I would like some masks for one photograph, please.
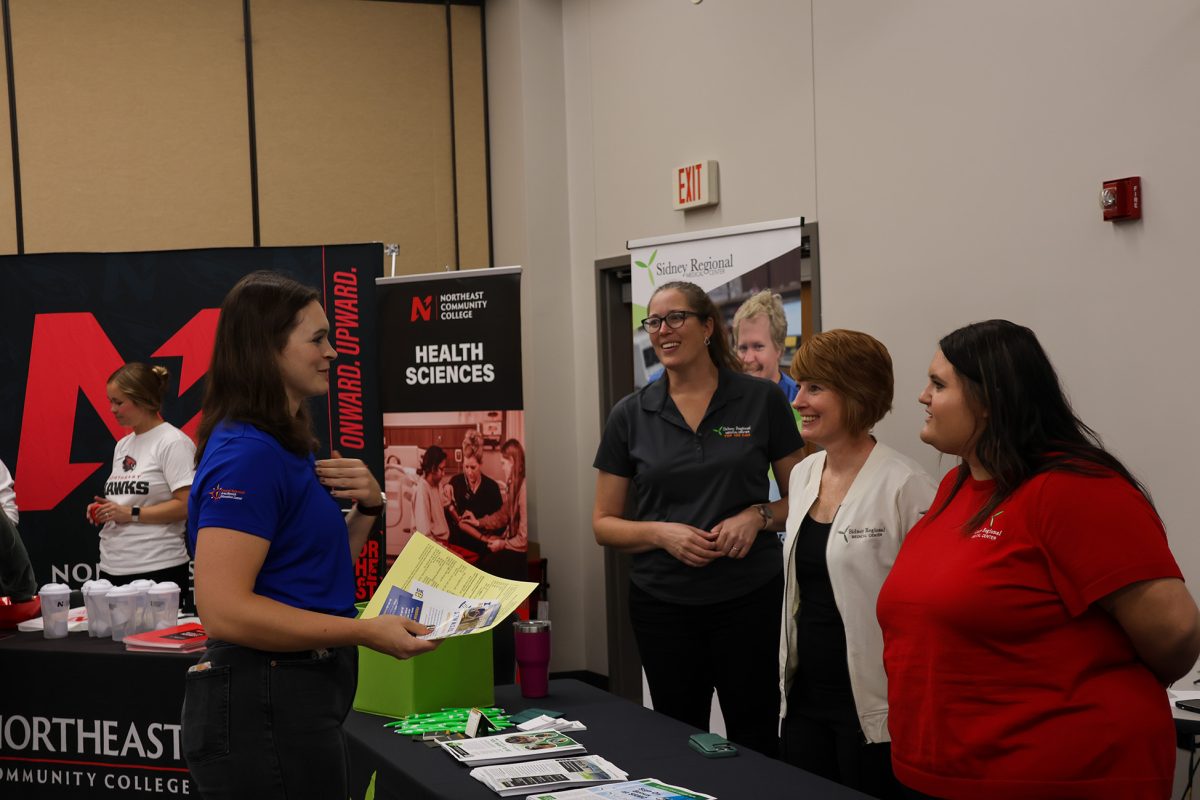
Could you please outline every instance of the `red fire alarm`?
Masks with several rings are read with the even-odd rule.
[[[1131,177],[1104,181],[1100,197],[1100,203],[1105,221],[1118,221],[1137,220],[1142,218],[1141,189],[1140,177]]]

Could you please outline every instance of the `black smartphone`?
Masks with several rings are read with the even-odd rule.
[[[1195,713],[1200,714],[1200,698],[1193,699],[1177,700],[1176,699],[1175,704],[1178,708]]]

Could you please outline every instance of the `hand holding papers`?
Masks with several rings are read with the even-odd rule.
[[[419,638],[438,639],[471,634],[489,630],[512,613],[523,600],[537,587],[536,583],[503,579],[477,569],[420,534],[412,536],[363,612],[363,619],[386,614],[405,616],[434,630]]]

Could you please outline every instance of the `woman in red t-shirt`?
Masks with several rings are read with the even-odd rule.
[[[917,797],[988,798],[1168,798],[1175,762],[1173,723],[1163,686],[1189,672],[1200,651],[1200,616],[1170,552],[1162,524],[1141,485],[1075,415],[1033,331],[1000,319],[963,327],[940,340],[920,401],[928,410],[921,440],[964,461],[944,478],[928,515],[911,530],[879,595],[895,774]]]

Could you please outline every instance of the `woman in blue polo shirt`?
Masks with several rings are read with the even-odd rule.
[[[188,504],[188,545],[195,558],[196,601],[210,641],[202,660],[189,670],[182,717],[182,749],[198,791],[205,798],[347,797],[348,785],[342,725],[354,695],[358,644],[403,659],[432,649],[436,645],[413,636],[428,630],[398,615],[355,620],[353,562],[383,506],[378,481],[358,459],[313,459],[317,445],[304,401],[328,392],[330,364],[337,354],[329,342],[329,325],[316,291],[272,272],[256,272],[242,279],[226,296],[221,309],[198,434],[197,469]],[[345,517],[334,498],[353,500],[357,506]]]
[[[783,582],[780,543],[777,534],[787,517],[787,498],[768,503],[768,467],[784,488],[803,444],[786,398],[777,384],[743,374],[719,311],[702,289],[692,283],[676,282],[661,285],[650,300],[644,325],[666,375],[620,401],[609,416],[594,464],[598,473],[593,525],[597,542],[633,554],[630,594],[631,619],[655,709],[701,729],[708,726],[713,690],[718,693],[730,740],[771,755],[777,752],[778,683],[776,657]],[[625,518],[626,497],[632,485],[637,506],[633,518]]]

